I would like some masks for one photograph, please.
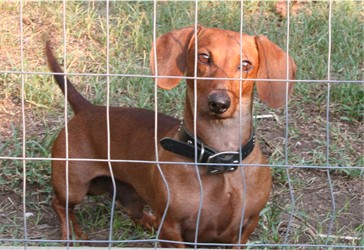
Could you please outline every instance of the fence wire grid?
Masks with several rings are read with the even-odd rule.
[[[0,245],[5,247],[18,246],[22,248],[67,246],[87,244],[111,249],[119,247],[159,247],[161,243],[181,243],[193,247],[247,247],[252,249],[287,248],[336,248],[355,249],[364,248],[363,119],[363,57],[363,17],[364,3],[360,1],[125,1],[65,1],[5,1],[0,3],[1,24],[0,43],[0,125]],[[262,166],[272,168],[273,184],[269,200],[260,214],[259,223],[247,244],[224,244],[216,242],[199,243],[198,231],[203,203],[204,186],[199,171],[201,165],[196,157],[195,162],[159,161],[159,140],[154,140],[155,161],[118,159],[111,158],[110,107],[139,107],[154,110],[155,118],[161,112],[182,120],[186,85],[182,83],[172,90],[159,90],[154,81],[158,82],[158,66],[154,75],[149,70],[149,53],[159,36],[170,31],[192,25],[197,39],[198,25],[232,30],[240,33],[240,45],[244,44],[243,34],[255,35],[264,34],[295,60],[297,67],[296,79],[284,81],[295,83],[294,94],[282,109],[270,109],[254,97],[254,127],[263,153],[269,157],[269,163]],[[155,165],[167,188],[168,184],[160,165],[169,164],[194,167],[199,185],[200,200],[198,207],[194,242],[179,242],[164,240],[160,235],[167,209],[163,214],[159,227],[150,233],[135,224],[126,216],[116,198],[113,162]],[[69,181],[68,164],[73,161],[84,162],[107,162],[114,191],[111,196],[88,196],[76,209],[76,215],[83,231],[87,233],[89,240],[72,239],[61,240],[60,223],[51,205],[53,193],[50,181],[52,161],[66,160],[66,191]],[[49,39],[65,74],[84,97],[94,104],[106,106],[107,142],[107,159],[69,158],[68,123],[73,114],[47,67],[43,48],[45,39]],[[66,158],[52,158],[51,149],[56,136],[64,126],[66,137]],[[240,164],[243,187],[247,181],[243,170],[247,164]],[[193,133],[196,137],[198,119],[195,111],[194,116]],[[194,75],[183,79],[201,80],[195,67]],[[155,119],[154,138],[158,137],[159,120]],[[239,78],[221,78],[221,80],[245,80],[241,72]],[[67,233],[74,229],[67,219]],[[243,231],[244,208],[239,231]],[[196,100],[192,105],[196,111],[199,105]],[[248,164],[255,167],[263,164]],[[196,87],[193,95],[198,96]],[[203,78],[210,81],[217,78]]]

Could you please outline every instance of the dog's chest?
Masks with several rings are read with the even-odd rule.
[[[197,195],[194,195],[193,204],[192,203],[187,206],[184,204],[185,207],[194,208],[193,211],[189,209],[189,219],[185,221],[184,229],[186,227],[185,235],[186,241],[194,240],[196,226],[196,222],[199,216],[199,242],[206,242],[235,243],[238,235],[243,207],[243,203],[248,203],[249,199],[244,192],[244,187],[242,177],[239,173],[229,173],[213,176],[204,176],[202,180],[203,197],[202,202],[202,208],[200,205],[200,197],[197,190],[192,191]],[[199,209],[201,209],[201,213],[199,214]]]

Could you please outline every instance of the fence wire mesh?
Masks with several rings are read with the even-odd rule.
[[[302,248],[364,248],[363,122],[364,95],[363,82],[363,1],[114,1],[9,1],[1,2],[0,99],[0,165],[0,244],[5,247],[16,246],[26,247],[88,245],[112,248],[123,247],[150,247],[186,245],[192,247]],[[163,34],[187,26],[193,27],[193,41],[190,46],[194,52],[194,62],[199,61],[200,25],[239,32],[239,69],[246,56],[244,52],[245,40],[243,34],[256,35],[263,34],[287,52],[285,58],[285,86],[295,82],[294,94],[282,109],[270,109],[254,96],[254,129],[264,154],[270,157],[269,164],[243,162],[240,153],[237,173],[241,175],[241,204],[233,206],[241,208],[235,243],[223,243],[219,240],[204,242],[200,230],[214,234],[205,228],[207,223],[203,213],[223,201],[216,199],[213,203],[203,195],[212,190],[205,178],[216,178],[201,174],[202,169],[215,164],[199,162],[198,141],[194,140],[194,160],[185,162],[161,156],[159,136],[161,124],[159,113],[165,113],[180,120],[184,119],[186,81],[193,84],[191,95],[199,97],[199,82],[230,81],[239,82],[238,95],[238,109],[242,109],[243,83],[264,80],[257,77],[246,79],[242,69],[234,78],[228,75],[200,77],[197,62],[191,72],[174,90],[160,90],[157,83],[163,79],[174,80],[182,76],[161,76],[158,61],[157,39]],[[44,53],[44,40],[49,40],[63,69],[65,82],[71,81],[81,94],[92,103],[106,106],[104,144],[105,158],[75,156],[70,148],[69,121],[74,113],[51,77],[62,74],[49,72]],[[119,204],[120,181],[115,174],[120,164],[151,166],[158,178],[151,180],[136,180],[140,182],[160,181],[164,197],[164,211],[158,211],[158,225],[150,232],[132,222]],[[114,158],[112,145],[113,135],[109,119],[113,114],[113,107],[137,107],[153,110],[154,126],[152,130],[154,159]],[[76,216],[88,239],[75,239],[75,229],[69,219],[73,216],[69,211],[72,179],[71,165],[80,164],[87,169],[88,165],[106,163],[110,179],[106,188],[110,188],[110,196],[87,196],[76,208]],[[260,213],[259,223],[247,243],[239,243],[249,218],[247,199],[248,182],[251,177],[247,169],[261,166],[272,170],[273,182],[268,202]],[[195,228],[189,237],[182,235],[180,240],[168,238],[163,228],[169,226],[174,209],[176,194],[186,203],[193,196],[195,200],[193,214]],[[52,208],[51,162],[65,162],[65,217],[66,239],[61,239],[60,222]],[[182,190],[169,189],[174,179],[165,174],[166,166],[181,169],[181,176],[187,167],[195,170],[189,177],[198,185],[192,194]],[[187,103],[193,111],[193,123],[190,132],[194,138],[199,138],[199,98],[194,98],[193,103]],[[54,141],[63,127],[65,136],[65,157],[55,157],[51,154]],[[296,79],[290,79],[290,56],[297,63]],[[239,111],[239,127],[244,127],[246,117]],[[142,151],[145,146],[141,140],[135,151]],[[150,60],[156,65],[153,74],[149,69]],[[245,136],[240,129],[234,136],[241,139]],[[93,124],[86,124],[80,133],[91,128]],[[65,84],[65,96],[72,90]],[[77,141],[77,147],[82,148],[85,142]],[[219,218],[230,217],[228,210]],[[152,57],[147,56],[151,50],[157,51]],[[223,54],[228,54],[231,48],[227,46]],[[285,100],[289,100],[289,92],[285,91]],[[271,85],[280,80],[269,79]],[[223,197],[230,195],[219,189]],[[216,133],[213,137],[227,137]],[[130,182],[123,191],[129,191]]]

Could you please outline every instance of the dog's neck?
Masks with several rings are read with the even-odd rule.
[[[196,128],[197,138],[206,145],[220,152],[225,151],[237,151],[241,146],[246,144],[249,140],[253,131],[252,118],[252,105],[251,100],[244,100],[242,97],[241,104],[236,106],[236,111],[231,118],[219,119],[218,118],[197,112],[197,118]],[[184,116],[184,125],[187,131],[192,135],[194,135],[194,125],[193,104],[189,103],[187,98],[188,105],[185,105]]]

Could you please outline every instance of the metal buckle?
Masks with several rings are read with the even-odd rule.
[[[201,152],[199,157],[198,162],[202,162],[203,157],[205,152],[205,148],[203,143],[202,142],[200,148],[201,146]]]
[[[232,158],[237,155],[239,155],[239,152],[233,151],[227,151],[223,152],[220,152],[215,154],[208,157],[207,163],[239,163],[239,160],[236,160],[232,161]],[[214,160],[216,158],[219,160]]]
[[[240,160],[234,160],[234,156],[239,155],[239,152],[230,151],[226,151],[224,152],[220,152],[215,154],[208,157],[207,163],[224,163],[229,164],[233,163],[234,164],[238,164]],[[207,167],[207,170],[208,174],[215,174],[227,172],[234,171],[236,170],[238,166],[226,165],[211,165]]]

